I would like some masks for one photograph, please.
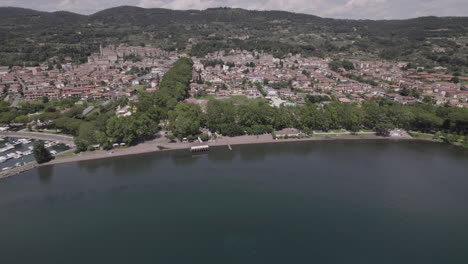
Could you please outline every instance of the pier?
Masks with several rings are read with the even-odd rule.
[[[203,145],[201,146],[195,146],[191,147],[190,151],[193,152],[202,152],[209,151],[209,146],[207,145]]]

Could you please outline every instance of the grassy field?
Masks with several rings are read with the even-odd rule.
[[[463,136],[451,134],[445,134],[437,135],[428,133],[424,133],[411,131],[412,132],[408,132],[412,137],[418,139],[431,141],[436,142],[443,142],[456,146],[465,147],[463,148],[468,148],[468,140]]]
[[[407,133],[409,134],[414,138],[426,140],[437,141],[437,142],[441,142],[441,140],[435,139],[435,135],[433,134],[425,133],[410,131]]]
[[[62,158],[71,157],[75,155],[74,151],[72,150],[70,151],[68,151],[60,154],[55,157],[59,159]]]

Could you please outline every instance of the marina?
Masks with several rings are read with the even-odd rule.
[[[13,168],[17,168],[26,164],[30,162],[34,161],[33,148],[33,144],[37,141],[30,138],[18,138],[20,139],[5,137],[1,136],[0,139],[0,171],[6,171]],[[49,150],[52,155],[57,155],[64,151],[68,150],[70,148],[68,145],[54,141],[43,141],[45,148]]]

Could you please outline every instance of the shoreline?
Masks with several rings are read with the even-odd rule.
[[[178,142],[174,143],[170,143],[164,138],[161,138],[145,142],[138,145],[126,148],[116,149],[109,151],[99,150],[90,152],[86,152],[67,157],[60,158],[60,156],[53,160],[47,163],[38,165],[38,167],[50,166],[58,164],[102,159],[143,154],[181,150],[189,150],[192,146],[201,145],[200,143],[184,143]],[[389,140],[400,141],[419,140],[409,137],[394,138],[390,137],[382,137],[373,135],[359,136],[344,136],[314,137],[295,139],[273,139],[271,135],[250,136],[226,137],[218,139],[213,142],[205,142],[204,145],[208,145],[210,147],[215,147],[248,145],[297,142],[322,141],[332,141],[365,140]],[[162,146],[162,149],[157,148]]]
[[[407,141],[420,141],[421,139],[411,137],[409,135],[401,137],[384,137],[368,134],[348,135],[338,134],[322,135],[303,138],[273,139],[271,134],[263,134],[265,135],[254,136],[248,135],[233,137],[222,137],[211,142],[197,143],[199,142],[187,143],[178,142],[174,143],[169,143],[167,139],[162,137],[133,146],[124,148],[119,148],[108,151],[100,150],[89,152],[85,152],[65,157],[58,156],[53,160],[47,163],[39,164],[33,161],[22,166],[5,172],[0,172],[0,180],[12,177],[34,168],[44,167],[67,163],[106,159],[144,154],[182,150],[188,150],[193,146],[204,144],[213,147],[221,147],[263,144],[320,141],[345,141],[364,140]],[[68,153],[73,150],[70,150],[63,153]]]

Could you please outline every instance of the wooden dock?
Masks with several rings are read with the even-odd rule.
[[[202,152],[209,151],[209,146],[207,145],[203,145],[201,146],[195,146],[191,147],[190,151],[193,152]]]

